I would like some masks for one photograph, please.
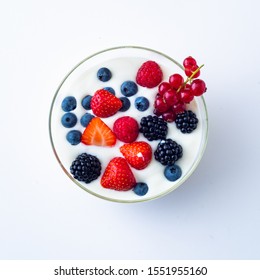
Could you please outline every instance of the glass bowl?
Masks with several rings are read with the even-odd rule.
[[[167,81],[170,75],[174,73],[184,74],[183,66],[172,58],[160,52],[148,48],[133,46],[123,46],[108,49],[98,52],[84,59],[78,64],[68,73],[59,86],[55,94],[51,105],[49,119],[49,131],[51,143],[55,156],[64,172],[76,185],[91,194],[103,199],[116,202],[141,202],[150,200],[164,196],[174,190],[185,182],[191,175],[198,165],[203,155],[206,146],[208,133],[208,116],[205,101],[203,97],[196,97],[187,107],[195,112],[199,120],[198,128],[189,134],[183,134],[176,128],[174,123],[168,123],[169,130],[175,141],[183,147],[183,157],[176,162],[182,169],[182,177],[174,182],[170,182],[164,177],[163,172],[165,167],[153,159],[151,164],[145,170],[132,170],[136,178],[137,182],[147,182],[149,190],[145,196],[137,196],[132,190],[128,191],[117,191],[103,188],[100,184],[100,179],[109,161],[116,156],[122,156],[118,148],[124,144],[118,140],[116,145],[113,148],[109,147],[88,146],[81,143],[77,145],[72,145],[66,141],[66,135],[69,130],[75,129],[83,132],[84,128],[80,123],[80,118],[86,111],[81,104],[82,98],[87,95],[93,95],[96,90],[105,87],[112,87],[116,92],[116,96],[121,97],[120,86],[125,80],[134,80],[138,69],[142,63],[148,60],[156,61],[162,69],[164,76],[164,81]],[[139,121],[142,117],[153,113],[153,101],[157,93],[157,87],[149,89],[138,86],[138,93],[134,96],[130,97],[131,103],[130,111],[120,112],[113,116],[102,120],[111,128],[113,127],[113,122],[118,118],[124,115],[130,115]],[[70,166],[72,162],[77,156],[84,152],[92,154],[99,158],[102,166],[101,175],[98,179],[88,184],[75,180],[70,172]],[[61,123],[61,118],[64,113],[61,108],[62,100],[67,96],[74,96],[77,101],[77,108],[72,112],[76,114],[78,121],[76,126],[70,129],[63,127]],[[134,105],[134,99],[139,96],[145,96],[150,98],[150,105],[148,110],[143,112],[138,111]],[[102,82],[98,80],[96,75],[97,70],[102,67],[106,67],[110,69],[112,73],[112,78],[107,82]],[[149,143],[154,151],[159,141],[151,141]],[[148,141],[140,133],[138,137],[137,141]]]

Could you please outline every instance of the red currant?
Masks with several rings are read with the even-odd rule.
[[[193,100],[194,96],[193,94],[192,96],[190,89],[185,89],[187,88],[183,89],[180,93],[180,96],[181,100],[185,103],[189,103]]]
[[[179,101],[179,96],[175,90],[174,89],[170,89],[164,93],[163,98],[166,103],[170,106],[174,105],[175,104]]]
[[[199,67],[196,65],[193,66],[189,68],[185,68],[185,73],[189,78]],[[200,73],[200,70],[196,71],[198,72],[192,77],[195,78],[199,77]]]
[[[197,63],[195,59],[193,57],[189,56],[190,57],[185,58],[183,62],[183,66],[186,68],[191,68],[193,66],[197,65]]]
[[[186,107],[185,103],[184,103],[180,101],[181,102],[177,102],[179,103],[173,105],[172,108],[174,112],[176,115],[183,112],[186,108]]]
[[[175,121],[176,117],[176,114],[171,110],[168,111],[162,114],[163,121],[164,120],[167,122],[171,122]]]
[[[194,80],[193,80],[191,84],[191,88],[190,90],[192,95],[197,96],[199,96],[203,94],[206,90],[206,85],[204,81],[200,79],[196,79]]]
[[[170,89],[171,89],[171,85],[170,84],[166,82],[163,82],[159,85],[158,90],[160,95],[163,96],[164,93]]]
[[[182,85],[184,81],[183,77],[179,74],[174,74],[169,77],[169,82],[172,87],[176,90]]]
[[[166,112],[169,108],[169,105],[166,103],[165,102],[163,98],[161,97],[157,97],[159,98],[156,98],[154,105],[155,108],[158,113],[162,113]]]

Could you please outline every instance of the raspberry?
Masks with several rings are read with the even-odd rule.
[[[133,118],[129,116],[123,116],[125,117],[120,117],[120,118],[116,120],[113,126],[113,131],[118,139],[123,142],[127,143],[131,143],[135,141],[137,139],[139,132],[139,127],[137,121]]]
[[[163,75],[162,71],[160,67],[156,62],[152,61],[146,61],[146,62],[142,64],[137,73],[136,80],[137,84],[144,87],[151,88],[158,86],[161,82],[163,77]]]

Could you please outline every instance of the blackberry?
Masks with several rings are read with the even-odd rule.
[[[198,120],[195,113],[190,110],[186,110],[182,113],[178,114],[175,121],[177,129],[178,128],[183,133],[190,133],[197,128]]]
[[[167,121],[166,123],[163,119],[156,116],[148,115],[147,117],[143,117],[140,122],[140,132],[143,133],[144,137],[148,139],[149,141],[165,139],[168,131]]]
[[[176,142],[171,139],[167,139],[165,140],[161,140],[156,149],[154,153],[155,159],[161,163],[163,165],[167,165],[174,164],[177,160],[181,158],[183,154],[183,150],[181,145],[177,144]]]
[[[70,170],[71,173],[76,180],[86,182],[84,183],[89,183],[99,177],[101,173],[101,164],[98,158],[92,155],[86,153],[82,153],[73,161]]]

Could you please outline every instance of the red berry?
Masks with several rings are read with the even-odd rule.
[[[186,108],[185,102],[184,104],[181,100],[179,103],[173,105],[172,108],[174,112],[176,115],[180,113],[184,112],[184,111]]]
[[[194,96],[191,92],[190,87],[190,85],[187,84],[186,87],[180,91],[180,99],[185,103],[189,103],[193,100]],[[188,85],[188,88],[187,86]]]
[[[206,90],[206,85],[204,81],[200,79],[196,79],[192,81],[191,86],[191,93],[195,96],[199,96],[203,94]]]
[[[137,138],[139,133],[139,126],[136,120],[133,118],[129,116],[123,116],[125,117],[121,117],[116,120],[113,126],[113,131],[118,139],[123,142],[128,143],[134,142]]]
[[[172,105],[177,103],[179,100],[179,96],[176,91],[177,90],[171,89],[168,90],[168,91],[164,93],[163,98],[166,103],[170,106],[172,106]]]
[[[142,170],[148,166],[152,159],[152,149],[150,145],[146,142],[142,141],[138,142],[136,142],[124,144],[121,148],[120,146],[120,151],[123,155],[129,164],[134,168],[138,170]]]
[[[111,160],[107,166],[101,179],[101,184],[104,188],[113,189],[119,191],[127,191],[133,188],[136,184],[136,180],[126,160],[122,157],[116,157]]]
[[[176,90],[183,84],[184,80],[184,78],[179,74],[174,74],[169,77],[169,82],[172,87]]]
[[[185,58],[183,62],[183,66],[186,68],[191,68],[191,67],[196,65],[197,63],[195,59],[193,57],[189,56],[190,57]]]
[[[122,107],[122,103],[120,99],[115,96],[108,91],[103,89],[101,89],[96,91],[91,100],[91,108],[93,112],[97,117],[106,118],[111,116],[117,113],[118,110]]]
[[[195,65],[190,68],[185,68],[185,73],[189,78],[199,67],[196,65]],[[200,70],[196,71],[198,72],[192,77],[195,78],[199,77],[200,73]]]
[[[164,120],[167,122],[171,122],[175,121],[176,117],[176,115],[174,111],[170,110],[162,114],[163,121]]]
[[[160,95],[163,96],[164,93],[170,89],[171,89],[171,85],[170,84],[166,82],[163,82],[159,85],[158,90]]]
[[[159,65],[154,61],[148,61],[144,63],[143,63],[139,69],[137,73],[136,80],[137,84],[144,87],[151,88],[158,86],[161,82],[163,77],[163,73]]]
[[[169,105],[164,101],[163,97],[160,97],[156,98],[154,105],[155,109],[160,113],[166,112],[169,108]]]

